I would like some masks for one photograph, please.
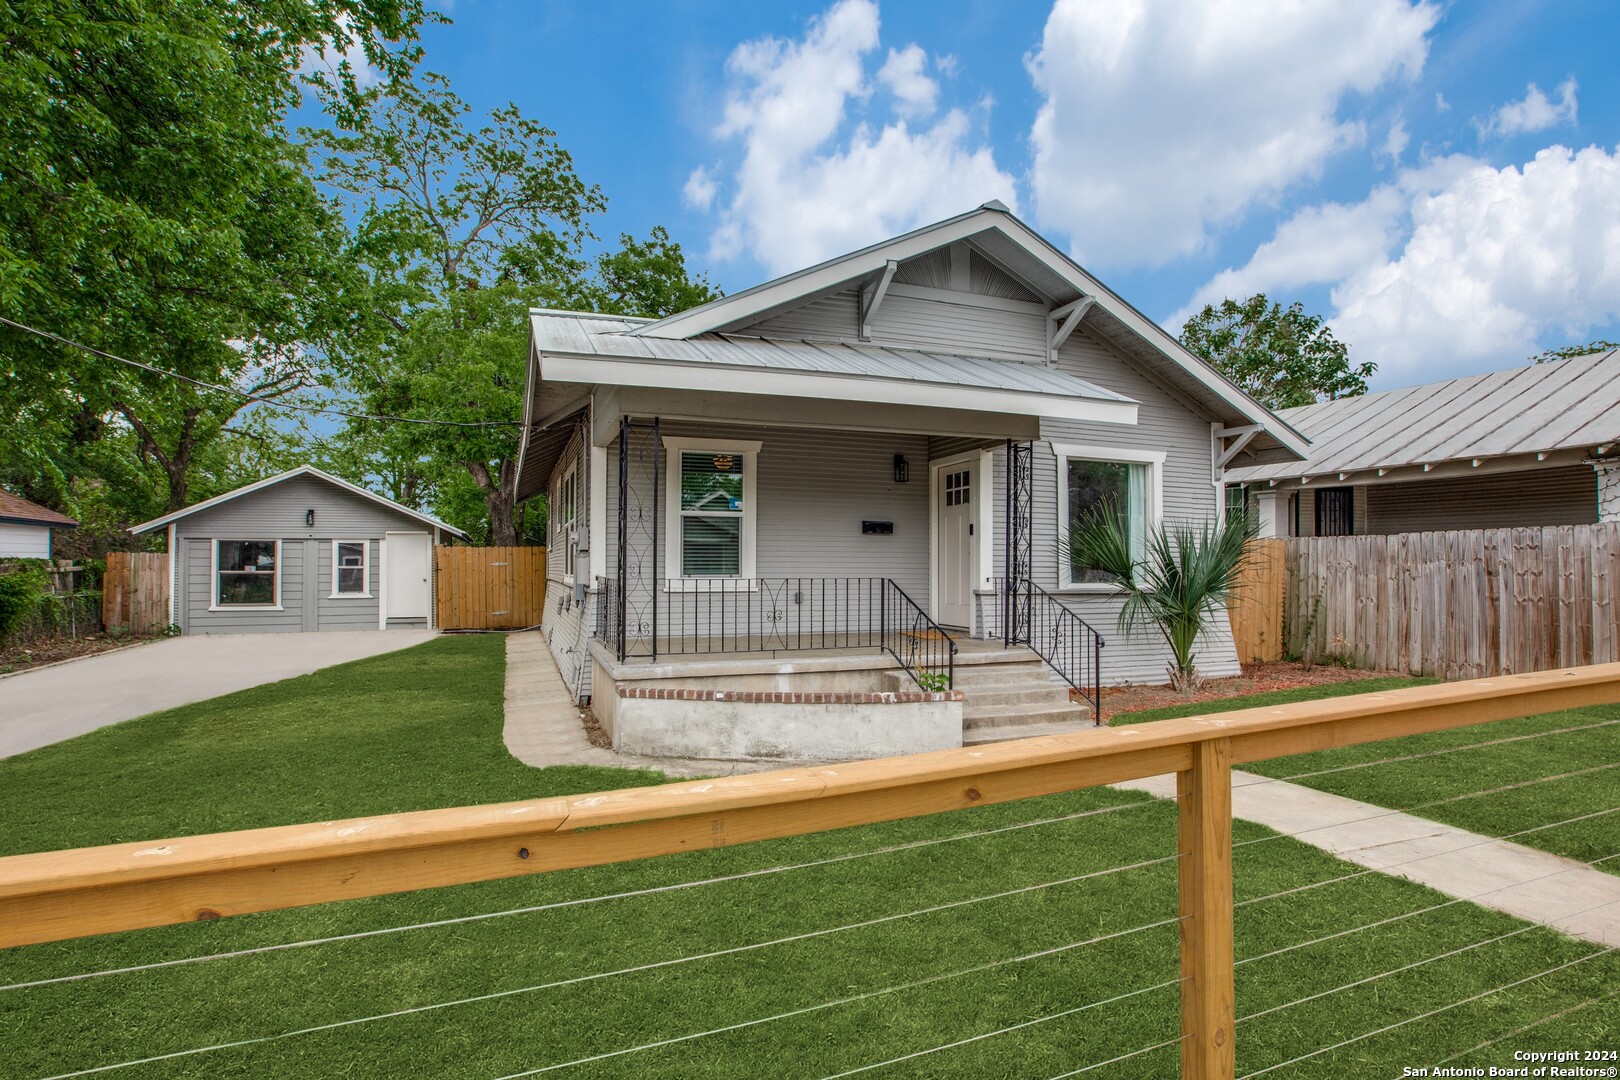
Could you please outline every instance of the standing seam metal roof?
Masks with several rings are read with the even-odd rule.
[[[643,360],[657,360],[954,385],[1134,404],[1131,398],[1055,370],[1019,362],[943,352],[860,343],[771,339],[728,334],[706,334],[688,339],[659,338],[626,334],[644,322],[627,318],[610,318],[581,313],[538,311],[531,316],[539,352]]]
[[[1278,479],[1590,447],[1620,441],[1620,349],[1600,353],[1283,410],[1279,415],[1313,441],[1311,457],[1303,462],[1230,469],[1229,478],[1239,481]]]

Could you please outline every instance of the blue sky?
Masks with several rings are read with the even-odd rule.
[[[511,102],[556,129],[584,177],[603,186],[611,204],[594,228],[604,238],[666,224],[697,265],[729,291],[998,197],[1141,309],[1172,328],[1199,302],[1262,290],[1327,316],[1355,356],[1381,365],[1374,386],[1399,385],[1513,365],[1543,347],[1620,335],[1620,64],[1620,5],[1596,0],[1553,2],[1378,0],[1060,0],[1050,3],[853,0],[805,4],[453,1],[449,25],[427,30],[425,68],[444,73],[477,109]]]

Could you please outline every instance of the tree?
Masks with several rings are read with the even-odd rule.
[[[600,190],[580,179],[554,132],[509,105],[493,110],[481,125],[443,77],[429,74],[419,83],[369,95],[365,113],[349,124],[304,133],[319,156],[321,179],[346,199],[359,222],[357,244],[372,301],[369,336],[350,338],[351,351],[343,366],[348,384],[369,410],[436,424],[401,424],[364,434],[381,458],[421,464],[420,483],[434,486],[459,511],[465,506],[451,477],[435,470],[448,466],[471,478],[483,496],[484,522],[451,521],[501,546],[522,540],[516,497],[517,451],[523,407],[528,306],[534,303],[642,315],[666,314],[717,296],[705,280],[689,276],[681,248],[659,227],[643,242],[623,235],[620,250],[587,259],[588,216],[606,207]]]
[[[303,156],[282,127],[285,115],[300,99],[300,64],[323,42],[339,52],[356,43],[385,76],[402,77],[416,61],[415,30],[425,17],[419,0],[82,0],[23,0],[0,7],[0,308],[15,320],[184,376],[274,398],[320,382],[316,360],[324,342],[345,330],[349,280],[344,221],[305,175]],[[0,337],[7,368],[0,408],[28,423],[0,430],[0,462],[22,471],[58,505],[95,445],[108,438],[154,470],[159,492],[147,509],[176,508],[190,500],[197,463],[218,440],[236,437],[245,399],[128,367],[6,328]],[[353,68],[343,63],[315,78],[337,108],[357,95]]]
[[[1531,358],[1534,363],[1539,364],[1578,357],[1620,348],[1620,343],[1599,339],[1584,345],[1571,345],[1549,349]]]
[[[1231,515],[1219,523],[1154,524],[1147,529],[1140,559],[1133,551],[1128,526],[1115,507],[1106,503],[1066,537],[1070,556],[1076,564],[1098,570],[1124,599],[1118,619],[1121,632],[1132,633],[1147,623],[1157,629],[1171,649],[1172,661],[1167,670],[1172,687],[1183,692],[1197,689],[1203,682],[1196,667],[1195,643],[1207,620],[1225,617],[1225,603],[1238,587],[1246,557],[1246,544],[1257,532],[1257,521],[1249,515]]]
[[[1298,301],[1285,308],[1271,302],[1263,292],[1241,302],[1228,298],[1219,305],[1208,305],[1184,324],[1180,340],[1191,351],[1210,362],[1248,394],[1270,408],[1287,408],[1366,393],[1368,379],[1377,369],[1373,362],[1351,365],[1346,344],[1339,342],[1319,316],[1306,314]]]

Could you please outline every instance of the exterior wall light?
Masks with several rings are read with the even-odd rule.
[[[909,479],[909,465],[905,456],[901,454],[896,454],[893,459],[894,477],[895,483],[900,484],[907,483]]]
[[[312,508],[306,510],[305,521],[306,527],[313,527],[315,520],[315,510]]]

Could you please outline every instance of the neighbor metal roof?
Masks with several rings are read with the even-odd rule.
[[[668,361],[961,386],[1135,404],[1133,399],[1047,367],[931,350],[891,347],[867,343],[771,339],[733,334],[709,333],[686,339],[644,336],[627,333],[646,324],[644,320],[542,310],[532,313],[534,336],[541,353]]]
[[[1620,349],[1596,354],[1282,410],[1279,415],[1311,440],[1311,453],[1307,461],[1227,470],[1230,481],[1277,480],[1569,450],[1591,450],[1620,441]]]

